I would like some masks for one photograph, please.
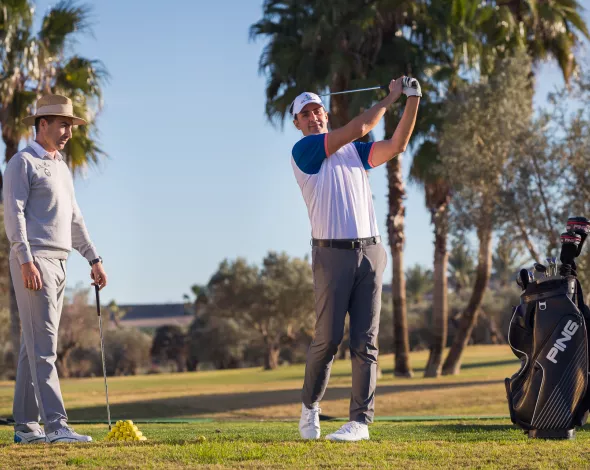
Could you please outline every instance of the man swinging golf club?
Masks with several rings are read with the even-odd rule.
[[[11,245],[10,256],[10,267],[22,328],[21,345],[17,371],[13,408],[15,427],[14,441],[18,443],[38,443],[89,442],[93,438],[75,433],[68,425],[55,363],[57,355],[58,331],[66,283],[66,260],[73,247],[90,262],[92,281],[102,289],[107,283],[107,277],[102,265],[102,261],[91,241],[75,197],[71,173],[60,152],[71,137],[72,125],[86,125],[84,120],[74,116],[71,99],[58,95],[46,95],[38,100],[36,114],[23,119],[24,124],[36,127],[36,140],[11,158],[5,170],[3,193],[6,232]],[[39,424],[40,416],[43,420],[45,433]]]
[[[316,317],[315,335],[308,351],[302,395],[302,411],[299,426],[301,437],[305,439],[316,439],[320,438],[319,405],[328,383],[332,361],[342,340],[346,313],[350,315],[350,346],[352,366],[352,392],[350,404],[350,421],[325,438],[340,441],[354,441],[369,439],[368,424],[373,421],[378,349],[377,345],[383,274],[387,262],[385,250],[380,241],[367,171],[390,160],[406,149],[415,124],[421,92],[419,82],[406,76],[390,82],[388,96],[341,128],[328,132],[328,115],[319,96],[312,93],[303,93],[294,100],[290,109],[295,127],[302,132],[303,138],[296,143],[292,151],[292,167],[306,203],[312,230],[312,265],[315,293]],[[399,99],[402,93],[408,97],[403,115],[391,139],[372,143],[357,142],[377,125],[389,106]]]

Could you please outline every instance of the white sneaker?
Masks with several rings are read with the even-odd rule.
[[[14,438],[14,442],[20,444],[40,444],[48,442],[45,434],[42,429],[38,429],[31,432],[15,431]]]
[[[302,405],[302,411],[300,420],[299,424],[299,428],[300,434],[303,439],[319,439],[320,435],[320,428],[319,415],[321,410],[317,404],[311,409],[307,408],[303,403]]]
[[[339,441],[350,441],[369,440],[370,438],[367,424],[354,421],[350,421],[342,426],[340,429],[333,433],[326,436],[326,440]]]
[[[51,433],[47,436],[50,443],[66,443],[87,442],[91,442],[92,438],[89,436],[81,435],[75,432],[71,428],[67,427],[63,427],[56,431]]]

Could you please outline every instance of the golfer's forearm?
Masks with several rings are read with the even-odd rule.
[[[381,120],[385,114],[385,111],[393,104],[393,100],[389,96],[374,105],[363,113],[352,120],[351,122],[358,121],[354,124],[358,127],[360,133],[359,138],[363,137],[373,130]]]
[[[409,97],[406,102],[405,110],[400,121],[397,126],[391,139],[382,141],[375,143],[375,147],[371,161],[373,166],[378,166],[390,160],[399,154],[404,152],[409,142],[414,129],[420,100],[418,97]]]
[[[390,95],[385,98],[352,120],[347,126],[350,125],[354,130],[356,135],[355,140],[364,136],[374,129],[383,117],[387,109],[393,102],[391,95]]]
[[[344,126],[329,133],[327,139],[328,156],[334,153],[347,144],[359,139],[369,133],[378,123],[384,115],[387,109],[394,101],[391,95],[388,96],[376,104],[369,109],[352,120]]]
[[[10,220],[10,217],[7,217],[5,211],[5,221],[6,233],[11,246],[11,251],[13,251],[17,257],[18,260],[21,265],[33,261],[33,258],[28,240],[27,241],[26,223],[24,219],[24,215],[18,216],[17,217],[14,222]]]

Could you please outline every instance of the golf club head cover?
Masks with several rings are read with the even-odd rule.
[[[403,86],[402,91],[407,97],[413,96],[422,97],[421,87],[417,79],[408,77],[403,77],[402,82]]]
[[[560,238],[562,246],[561,248],[560,259],[563,265],[570,265],[574,264],[574,260],[578,254],[578,250],[581,242],[581,237],[580,235],[570,231],[561,234]]]
[[[579,256],[582,250],[587,237],[590,232],[590,222],[587,218],[583,217],[569,217],[566,226],[566,231],[573,232],[581,236],[581,241],[578,247],[578,251],[576,256]]]
[[[529,274],[527,269],[524,268],[519,271],[519,273],[517,277],[517,284],[520,286],[522,290],[526,289],[530,281],[529,278]]]

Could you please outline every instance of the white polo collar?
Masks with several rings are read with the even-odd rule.
[[[38,143],[35,141],[31,141],[30,145],[37,154],[43,158],[52,159],[49,155],[49,152],[43,147]],[[59,161],[63,160],[63,158],[60,152],[56,151],[55,157],[57,157],[55,159]]]

